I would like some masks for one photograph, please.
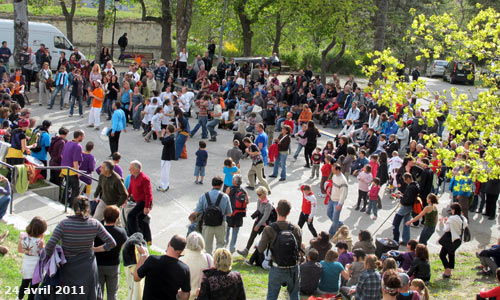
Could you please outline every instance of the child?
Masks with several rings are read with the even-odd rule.
[[[204,141],[200,141],[199,144],[199,150],[195,153],[196,157],[196,162],[194,176],[196,176],[195,183],[196,184],[203,184],[203,180],[205,175],[205,169],[207,162],[208,157],[208,153],[206,150],[206,144]],[[200,178],[201,180],[198,179]]]
[[[386,140],[386,136],[385,134],[381,134],[379,137],[379,141],[376,149],[374,153],[374,154],[378,154],[386,150],[384,148],[387,142]]]
[[[145,137],[145,142],[150,142],[150,139],[153,134],[153,133],[158,137],[161,139],[163,135],[163,132],[161,128],[161,122],[164,116],[163,106],[157,106],[155,110],[154,114],[151,120],[151,129]],[[156,136],[153,136],[153,139],[156,140]]]
[[[351,167],[352,175],[357,176],[364,166],[369,163],[368,159],[366,157],[366,151],[364,150],[360,150],[358,153],[358,158],[353,162]]]
[[[355,210],[359,210],[362,202],[363,207],[360,212],[364,212],[366,210],[369,187],[373,180],[373,177],[371,173],[371,169],[370,165],[366,165],[365,167],[364,165],[363,171],[359,174],[357,178],[359,182],[358,185],[358,201]]]
[[[150,98],[147,98],[146,97],[143,111],[140,113],[143,115],[142,124],[143,131],[142,135],[144,136],[148,133],[149,129],[149,123],[150,119],[149,112],[151,111],[151,107],[152,107]],[[152,119],[152,114],[151,117]]]
[[[340,241],[341,241],[345,242],[348,246],[348,248],[349,252],[352,248],[352,238],[350,234],[350,228],[346,225],[342,225],[337,231],[334,236],[329,241],[335,244]]]
[[[330,199],[333,184],[333,180],[329,177],[329,179],[324,183],[324,187],[326,194],[326,196],[324,202],[325,206],[326,204],[327,206]]]
[[[324,163],[325,161],[326,156],[330,154],[333,154],[334,150],[334,148],[333,141],[327,141],[326,145],[325,146],[322,151],[322,153],[321,162]]]
[[[371,166],[371,170],[373,178],[377,177],[376,176],[379,164],[378,163],[378,155],[376,154],[374,154],[370,156],[370,160],[369,165]]]
[[[84,172],[90,176],[93,172],[95,168],[95,159],[91,152],[92,151],[94,147],[94,143],[92,141],[88,141],[85,147],[85,151],[81,154],[83,159],[80,165],[79,169],[83,172]],[[92,180],[89,178],[84,176],[80,176],[79,179],[86,184],[86,188],[85,193],[88,197],[90,195],[91,191]]]
[[[364,251],[360,249],[353,250],[353,262],[345,266],[347,272],[350,276],[350,279],[346,282],[345,286],[341,286],[341,292],[346,298],[351,299],[348,295],[351,288],[356,286],[359,281],[361,274],[365,271],[365,267],[364,262],[366,255]]]
[[[192,213],[188,216],[189,222],[190,220],[190,225],[188,227],[188,231],[186,236],[188,236],[191,232],[196,231],[197,231],[198,227],[197,215],[196,213]]]
[[[299,218],[298,225],[301,229],[306,221],[309,229],[309,230],[314,237],[317,237],[317,233],[313,225],[313,220],[316,209],[317,203],[316,199],[312,191],[311,186],[306,184],[301,187],[302,194],[303,198],[302,203],[302,210]]]
[[[255,112],[251,112],[248,116],[247,120],[248,124],[248,128],[247,126],[246,131],[251,133],[255,130],[255,126],[257,122],[256,114]]]
[[[18,299],[23,299],[26,289],[30,288],[30,291],[37,288],[39,284],[33,285],[31,282],[35,268],[38,262],[40,253],[44,247],[44,242],[43,235],[47,228],[47,224],[45,220],[40,217],[34,217],[26,228],[26,232],[21,232],[18,244],[18,252],[24,254],[22,268],[22,273],[23,277],[21,285],[19,289]],[[29,293],[28,299],[34,299],[34,293]]]
[[[313,176],[319,177],[319,172],[321,160],[321,152],[320,154],[321,148],[319,147],[317,147],[315,152],[313,153],[311,157],[312,165],[311,179],[315,177]]]
[[[393,151],[392,153],[392,157],[389,161],[389,172],[391,179],[390,183],[387,188],[392,191],[393,188],[397,186],[396,175],[399,169],[402,165],[403,161],[399,156],[399,155],[398,151]]]
[[[292,133],[294,132],[295,124],[293,120],[292,119],[293,114],[290,112],[288,112],[286,116],[286,118],[283,125],[286,125],[290,126],[291,130],[290,132]]]
[[[234,163],[231,158],[228,158],[224,160],[223,174],[224,173],[225,174],[224,181],[223,191],[226,191],[227,188],[232,186],[233,176],[235,174],[239,172],[239,170]]]
[[[300,280],[300,293],[306,295],[310,295],[314,294],[318,287],[320,277],[321,273],[321,264],[318,262],[319,254],[317,250],[311,247],[307,253],[306,261],[300,265],[300,275],[302,279],[307,278],[307,280]]]
[[[331,164],[333,157],[329,154],[327,154],[325,159],[325,163],[321,168],[321,174],[322,174],[320,186],[321,192],[321,196],[324,197],[326,192],[325,187],[325,183],[328,179],[332,171],[332,164]]]
[[[232,160],[236,165],[239,170],[240,168],[240,160],[243,156],[243,154],[240,148],[240,143],[237,139],[233,140],[233,148],[227,151],[227,157],[231,158]]]
[[[378,202],[380,187],[380,180],[378,177],[373,179],[373,183],[370,189],[369,194],[369,204],[370,202],[367,212],[368,216],[373,209],[373,220],[377,220],[377,210]]]
[[[411,291],[416,291],[420,294],[421,298],[421,300],[429,300],[429,291],[423,280],[416,278],[412,280],[411,285],[410,287]]]
[[[301,127],[301,129],[296,135],[296,137],[298,141],[298,147],[293,157],[293,160],[296,161],[298,156],[300,153],[302,149],[306,144],[307,142],[307,138],[300,138],[300,136],[305,136],[305,133],[307,129],[307,124],[303,124]]]

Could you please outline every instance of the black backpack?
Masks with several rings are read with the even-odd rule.
[[[41,129],[37,128],[34,130],[33,130],[30,141],[29,140],[29,145],[36,143],[37,145],[31,149],[31,151],[37,153],[41,151],[42,149],[41,144],[41,140],[43,132]]]
[[[223,221],[223,215],[220,207],[219,206],[220,203],[223,195],[220,191],[217,199],[215,205],[213,205],[210,199],[208,191],[205,195],[207,203],[207,207],[204,212],[203,217],[203,221],[204,225],[209,226],[218,226],[222,225]]]
[[[287,229],[281,230],[277,223],[273,223],[270,225],[276,232],[276,237],[273,244],[272,250],[272,254],[274,258],[276,264],[280,267],[291,267],[296,265],[299,258],[299,246],[295,237],[293,233],[295,227],[291,224],[289,224]]]

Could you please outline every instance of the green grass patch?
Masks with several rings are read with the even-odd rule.
[[[483,277],[476,275],[477,271],[472,269],[480,263],[472,253],[459,253],[456,257],[456,269],[453,271],[451,279],[447,280],[442,279],[441,275],[443,268],[437,254],[431,255],[431,264],[432,278],[429,286],[431,299],[475,299],[475,295],[479,292],[481,288],[491,288],[497,285],[496,280],[491,277]],[[9,235],[3,243],[10,251],[6,256],[0,256],[0,299],[16,299],[16,295],[5,295],[6,287],[14,288],[20,285],[22,277],[20,272],[23,256],[17,252],[17,244],[20,232],[12,226],[0,223],[0,234],[9,229]],[[265,299],[267,291],[268,272],[260,268],[246,266],[243,262],[243,258],[239,256],[234,259],[233,266],[233,270],[239,271],[242,275],[245,286],[247,298],[253,300]],[[118,299],[125,299],[127,295],[126,280],[124,269],[122,264],[119,284]],[[279,299],[286,299],[286,289],[282,287]],[[163,254],[150,250],[150,254],[159,255]],[[300,299],[306,299],[309,297],[303,297]],[[44,238],[47,240],[49,235]]]
[[[44,6],[39,8],[28,4],[28,10],[30,15],[43,16],[63,16],[62,10],[59,4],[55,5]],[[128,19],[141,19],[141,10],[139,6],[135,8],[130,8],[129,11],[117,11],[117,18]],[[97,9],[88,7],[77,7],[75,11],[75,16],[86,17],[97,17]],[[0,13],[13,13],[13,4],[0,4]]]

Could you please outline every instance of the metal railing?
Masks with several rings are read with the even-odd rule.
[[[72,167],[64,166],[38,166],[34,165],[35,169],[42,170],[67,170],[65,177],[66,179],[64,193],[64,198],[65,212],[67,212],[68,202],[69,178],[69,172],[72,171],[82,176],[90,179],[97,182],[99,180],[83,172]],[[13,177],[18,175],[16,173],[18,169],[14,166],[0,160],[0,165],[4,166],[11,170],[11,182]],[[13,212],[14,196],[13,187],[11,186],[10,214],[14,213]]]

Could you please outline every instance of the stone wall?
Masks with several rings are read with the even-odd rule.
[[[145,22],[138,19],[117,19],[115,30],[115,55],[120,52],[117,43],[118,39],[124,32],[128,32],[128,51],[136,51],[153,52],[156,59],[160,56],[160,46],[161,28],[159,24],[152,22]],[[96,18],[82,17],[75,17],[73,24],[73,33],[74,39],[73,44],[79,47],[82,52],[86,55],[90,54],[93,55],[95,51],[96,29]],[[53,25],[66,35],[66,24],[63,16],[29,16],[30,21],[48,23]],[[105,28],[103,41],[104,45],[110,47],[112,34],[112,23]],[[0,14],[0,18],[7,19],[12,19],[12,14]]]

